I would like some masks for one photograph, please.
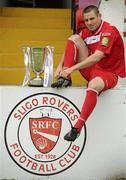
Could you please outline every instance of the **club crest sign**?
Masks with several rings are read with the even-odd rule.
[[[52,93],[39,93],[27,97],[19,102],[12,110],[9,115],[5,127],[5,144],[8,152],[13,161],[21,168],[26,171],[33,174],[38,175],[47,176],[55,174],[60,173],[69,168],[77,161],[83,151],[85,145],[86,139],[86,127],[83,128],[79,138],[73,142],[68,142],[64,140],[64,136],[76,122],[78,118],[80,113],[77,107],[68,99],[60,95]]]
[[[30,124],[30,130],[32,141],[34,145],[38,150],[41,153],[47,153],[53,149],[56,144],[57,141],[60,134],[61,129],[61,125],[62,119],[56,119],[48,117],[43,117],[39,118],[29,118]],[[41,127],[42,124],[46,124],[46,126],[42,128]]]

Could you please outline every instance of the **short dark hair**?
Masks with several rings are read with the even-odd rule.
[[[99,10],[97,6],[93,5],[91,5],[87,6],[85,9],[84,7],[83,14],[85,13],[88,13],[93,10],[96,14],[99,14]]]

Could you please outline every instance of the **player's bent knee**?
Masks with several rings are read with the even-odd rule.
[[[76,43],[77,42],[81,39],[79,35],[77,34],[71,36],[67,39],[70,40]]]
[[[93,79],[89,82],[88,87],[89,88],[90,88],[100,92],[100,91],[104,89],[105,85],[103,80],[99,77]]]

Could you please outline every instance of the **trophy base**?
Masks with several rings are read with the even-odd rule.
[[[29,86],[34,87],[43,87],[43,79],[41,78],[33,78],[35,79],[31,79],[29,83]]]

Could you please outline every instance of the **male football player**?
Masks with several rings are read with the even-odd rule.
[[[83,10],[83,14],[84,20],[86,27],[81,31],[79,35],[77,34],[73,35],[69,38],[67,42],[65,51],[63,56],[56,70],[55,75],[57,77],[57,81],[51,85],[54,88],[60,88],[70,86],[72,85],[71,76],[70,76],[73,71],[79,70],[81,74],[87,81],[86,97],[83,103],[79,119],[76,123],[71,129],[64,137],[65,140],[70,141],[74,141],[78,136],[82,128],[95,107],[97,102],[97,98],[100,93],[105,91],[111,88],[115,87],[118,81],[118,77],[125,77],[126,75],[125,69],[124,50],[124,44],[120,34],[116,27],[109,24],[109,23],[102,20],[101,15],[97,7],[93,5],[90,5]]]

